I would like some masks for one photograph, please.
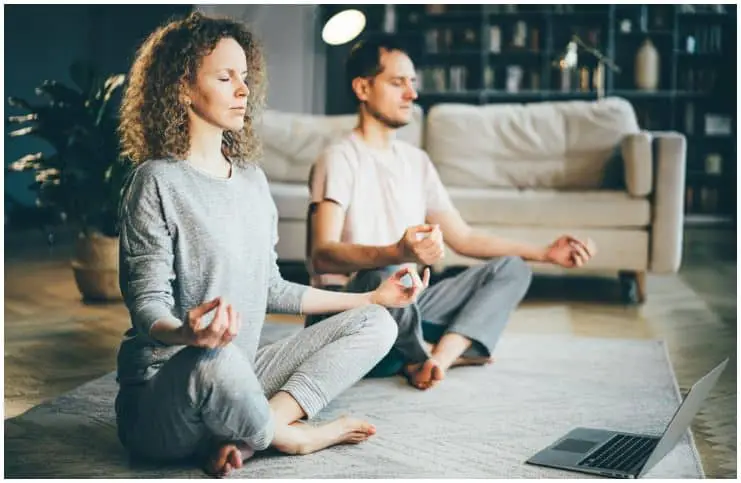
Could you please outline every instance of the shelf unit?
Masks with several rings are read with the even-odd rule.
[[[649,130],[674,130],[686,134],[688,142],[686,201],[686,214],[710,215],[704,218],[736,220],[736,5],[442,5],[431,5],[352,5],[363,10],[368,20],[364,37],[387,31],[403,37],[417,69],[419,103],[425,110],[436,103],[449,102],[477,104],[597,99],[592,77],[597,59],[580,49],[578,57],[578,75],[571,77],[569,87],[565,89],[557,62],[573,34],[614,60],[622,72],[604,69],[605,96],[621,96],[633,103],[641,128]],[[660,58],[659,85],[655,91],[637,89],[635,78],[636,53],[647,38],[654,44]],[[723,135],[711,136],[706,133],[709,124]],[[351,8],[334,4],[333,9]]]

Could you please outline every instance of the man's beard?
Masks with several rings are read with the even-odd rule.
[[[368,113],[373,117],[384,125],[389,128],[396,129],[401,128],[409,124],[409,121],[399,121],[390,119],[379,112],[372,109],[366,102],[365,106]]]

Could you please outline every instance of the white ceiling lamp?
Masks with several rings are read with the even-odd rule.
[[[341,45],[351,41],[357,37],[363,30],[366,24],[366,19],[364,14],[358,10],[354,9],[345,10],[336,14],[329,19],[322,30],[322,37],[323,41],[330,45]]]

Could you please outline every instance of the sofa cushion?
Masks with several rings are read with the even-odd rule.
[[[294,183],[272,182],[269,184],[271,193],[275,203],[281,220],[306,220],[310,196],[307,183]]]
[[[545,226],[618,227],[644,227],[650,224],[650,204],[648,198],[635,198],[622,191],[596,191],[574,192],[550,190],[531,190],[460,188],[447,188],[454,204],[464,218],[473,225],[480,224]],[[309,198],[308,187],[303,183],[270,182],[270,190],[282,220],[306,220]]]
[[[644,227],[650,224],[650,204],[648,199],[631,197],[627,192],[607,190],[576,192],[549,190],[521,190],[497,188],[493,189],[469,188],[447,188],[452,200],[464,219],[471,224],[495,224],[499,225],[565,227]]]
[[[263,138],[263,155],[262,166],[269,180],[306,183],[308,179],[310,169],[327,145],[336,139],[349,133],[357,125],[357,114],[341,115],[319,115],[288,113],[271,110],[266,110],[258,124],[255,131]],[[422,146],[423,113],[421,108],[415,104],[410,124],[397,131],[397,137],[418,147]]]
[[[638,132],[639,128],[632,105],[622,98],[608,98],[596,102],[580,101],[485,105],[439,104],[431,108],[427,117],[425,148],[438,169],[442,180],[447,186],[582,189],[595,189],[620,186],[620,141],[628,134]]]
[[[581,269],[568,269],[542,262],[532,262],[531,265],[536,272],[556,272],[576,274],[580,271],[610,271],[623,270],[646,271],[649,266],[649,231],[643,229],[605,228],[583,228],[577,225],[562,227],[540,227],[501,225],[483,225],[474,227],[484,231],[489,232],[507,239],[516,240],[537,246],[545,246],[564,234],[568,234],[581,239],[591,238],[598,248],[597,254]],[[451,250],[447,250],[445,258],[434,266],[439,270],[448,266],[480,264],[481,260],[462,256]]]

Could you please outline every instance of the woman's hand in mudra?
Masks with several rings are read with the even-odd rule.
[[[181,328],[184,337],[190,346],[200,347],[213,349],[226,346],[237,336],[241,323],[241,315],[233,309],[232,305],[225,302],[220,296],[194,308],[189,311],[186,322]],[[216,311],[210,324],[204,327],[205,316],[214,310]]]
[[[425,268],[422,281],[414,268],[408,266],[399,270],[388,278],[371,293],[371,303],[393,308],[404,307],[415,301],[418,295],[428,286],[430,277],[430,272],[429,268]],[[412,282],[411,286],[405,285],[402,279],[408,275]]]

